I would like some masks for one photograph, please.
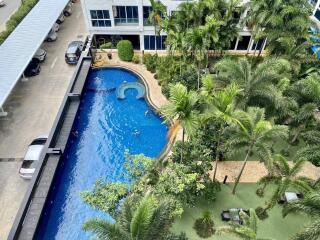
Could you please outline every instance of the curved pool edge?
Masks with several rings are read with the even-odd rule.
[[[161,107],[153,101],[151,96],[149,83],[148,82],[143,75],[136,70],[127,66],[119,65],[105,65],[107,66],[95,67],[91,67],[91,69],[96,70],[108,68],[116,68],[123,69],[130,72],[134,73],[139,79],[142,82],[146,89],[146,93],[145,95],[146,101],[155,112],[161,117],[160,109]],[[169,154],[174,144],[175,140],[171,142],[169,141],[168,140],[166,145],[159,155],[156,159],[161,160],[165,159]],[[172,125],[173,123],[171,120],[168,124],[169,129]],[[162,93],[160,94],[165,98],[166,98]],[[153,77],[154,81],[157,81],[154,79]]]

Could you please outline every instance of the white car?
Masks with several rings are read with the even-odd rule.
[[[33,57],[34,58],[38,59],[41,63],[42,62],[45,60],[47,52],[44,50],[40,48],[39,48]]]
[[[29,145],[22,164],[19,170],[19,174],[22,178],[27,179],[31,179],[34,173],[44,147],[48,137],[47,135],[43,135],[36,138],[32,141],[30,145]]]
[[[64,22],[65,18],[64,14],[62,12],[61,15],[59,17],[56,21],[56,23],[60,24]]]
[[[55,29],[51,29],[47,36],[46,41],[48,42],[52,42],[56,40],[58,35],[57,34],[54,30]]]
[[[56,32],[58,32],[60,28],[60,25],[58,23],[54,23],[53,27],[51,28]]]
[[[4,7],[6,4],[4,0],[0,0],[0,7]]]
[[[73,3],[71,2],[70,1],[64,9],[63,12],[64,16],[68,17],[71,16],[72,12],[72,7]]]

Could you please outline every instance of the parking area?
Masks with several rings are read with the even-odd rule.
[[[73,5],[73,14],[69,17],[61,24],[56,42],[44,43],[41,48],[47,50],[47,58],[41,65],[41,71],[39,75],[27,79],[27,81],[19,81],[9,98],[5,106],[8,116],[0,119],[0,168],[2,172],[0,176],[0,240],[6,239],[19,207],[27,188],[29,182],[21,179],[18,175],[18,171],[23,157],[29,143],[37,136],[49,133],[75,68],[65,63],[64,56],[65,51],[69,43],[74,40],[84,40],[87,35],[80,2]]]

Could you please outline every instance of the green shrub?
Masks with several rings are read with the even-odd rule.
[[[117,47],[119,58],[124,61],[131,61],[133,57],[134,54],[133,49],[132,43],[128,40],[122,40],[118,42]]]
[[[140,56],[136,54],[135,53],[132,59],[132,63],[133,62],[137,64],[140,63]]]
[[[256,195],[261,198],[264,196],[264,189],[262,188],[258,188],[256,191]]]
[[[188,240],[188,239],[185,233],[181,232],[179,235],[175,234],[172,233],[165,237],[165,240]]]
[[[290,155],[290,151],[287,149],[282,149],[280,152],[280,154],[286,157],[289,157]]]
[[[157,54],[153,55],[146,53],[148,54],[144,54],[144,62],[146,66],[147,70],[153,73],[157,72],[156,71],[157,66],[158,56]]]
[[[264,220],[264,219],[268,218],[268,214],[266,210],[262,207],[257,207],[255,210],[257,216],[260,220]]]
[[[194,226],[194,228],[199,236],[203,238],[207,238],[211,236],[215,233],[214,223],[212,219],[212,215],[209,210],[205,211],[204,210],[202,218],[196,219]]]
[[[106,42],[108,43],[101,44],[99,48],[102,49],[112,49],[113,47],[112,43],[110,42]]]

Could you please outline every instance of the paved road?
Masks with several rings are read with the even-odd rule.
[[[5,0],[7,6],[0,8],[0,32],[5,27],[5,23],[7,20],[16,9],[20,6],[21,0]]]
[[[63,98],[75,69],[75,66],[71,66],[65,63],[64,56],[65,51],[69,42],[73,40],[79,40],[84,39],[87,34],[81,8],[80,1],[74,5],[74,13],[61,24],[56,42],[44,43],[41,48],[47,50],[47,58],[41,65],[41,71],[39,75],[28,79],[28,81],[18,82],[7,102],[5,108],[9,113],[8,117],[0,119],[0,168],[1,172],[0,177],[0,240],[6,239],[19,207],[28,186],[29,181],[25,181],[18,176],[18,171],[21,164],[21,158],[24,156],[27,146],[34,137],[45,133],[49,133]]]

